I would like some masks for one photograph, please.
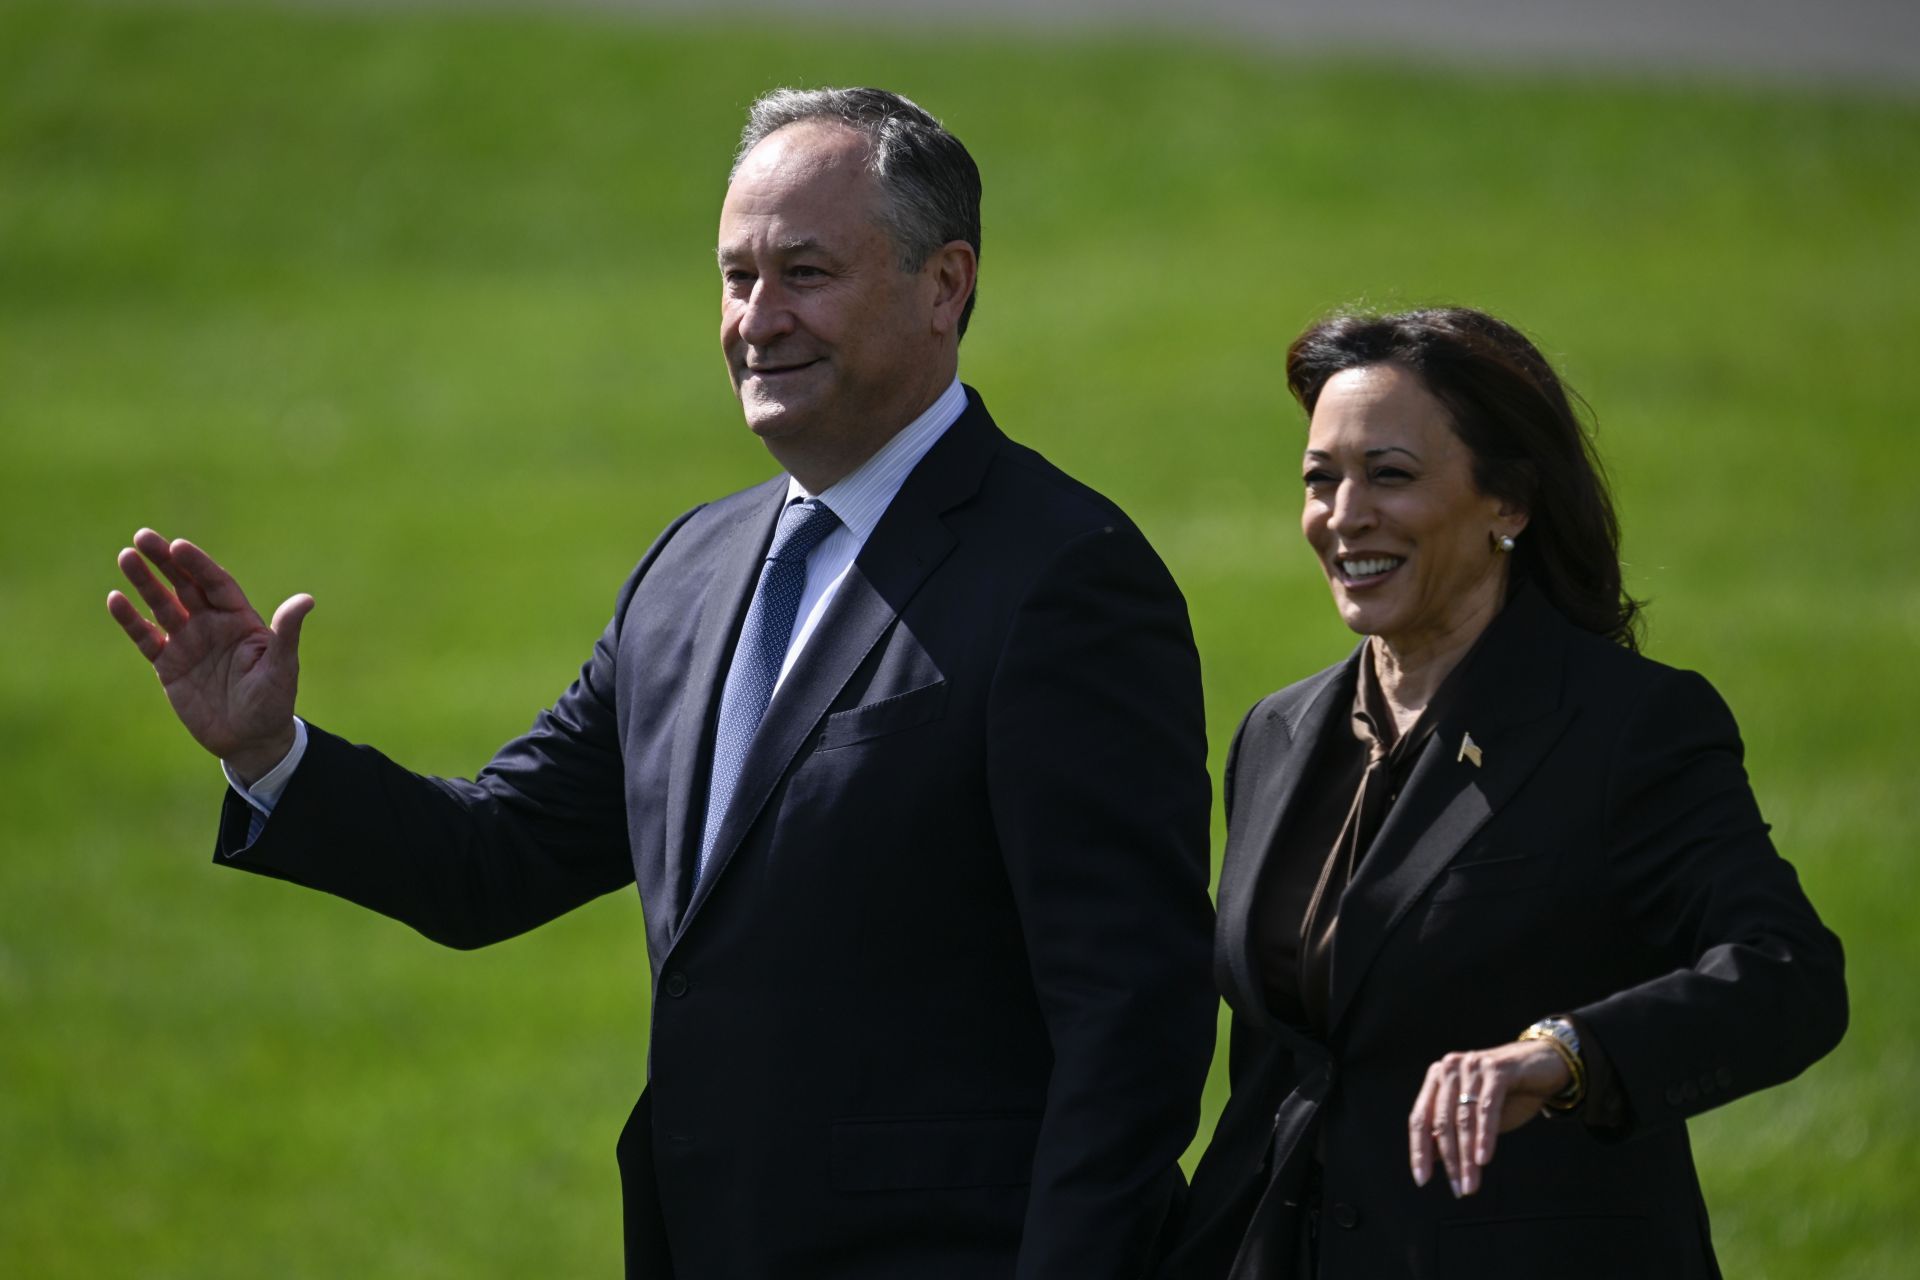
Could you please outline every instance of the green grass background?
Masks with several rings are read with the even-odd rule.
[[[560,16],[19,4],[0,6],[0,1089],[0,1274],[23,1277],[501,1276],[614,1274],[619,1251],[612,1142],[643,1080],[646,968],[637,900],[618,894],[511,945],[459,956],[330,899],[207,866],[219,783],[102,607],[115,553],[139,523],[194,537],[228,562],[263,606],[311,590],[302,710],[425,771],[468,772],[567,683],[652,533],[686,506],[771,473],[724,388],[710,248],[730,144],[746,102],[774,83],[886,83],[929,103],[971,146],[988,178],[983,293],[962,366],[1012,432],[1125,504],[1188,590],[1205,662],[1215,757],[1252,699],[1334,659],[1349,645],[1296,533],[1299,419],[1284,397],[1280,354],[1302,324],[1334,302],[1467,300],[1529,327],[1594,405],[1623,510],[1632,587],[1653,598],[1651,653],[1708,672],[1736,708],[1776,838],[1849,948],[1855,1024],[1843,1048],[1796,1083],[1722,1109],[1694,1126],[1724,1265],[1737,1277],[1905,1277],[1920,1254],[1920,1044],[1911,989],[1920,961],[1911,863],[1920,507],[1914,366],[1920,330],[1920,102],[1839,92],[1313,61],[1159,39],[928,37]]]

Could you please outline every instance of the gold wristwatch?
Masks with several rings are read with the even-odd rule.
[[[1556,1015],[1541,1019],[1524,1030],[1517,1039],[1521,1041],[1541,1041],[1551,1046],[1560,1054],[1570,1073],[1570,1081],[1565,1088],[1545,1101],[1545,1108],[1555,1112],[1569,1112],[1578,1107],[1586,1096],[1586,1071],[1577,1029],[1568,1018]]]

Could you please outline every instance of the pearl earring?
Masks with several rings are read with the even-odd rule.
[[[1511,553],[1515,548],[1515,541],[1513,537],[1508,535],[1502,535],[1498,537],[1496,544],[1499,550],[1504,553]]]

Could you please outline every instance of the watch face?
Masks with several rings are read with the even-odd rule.
[[[1542,1020],[1538,1025],[1562,1041],[1577,1057],[1582,1052],[1577,1030],[1568,1019],[1556,1017]]]

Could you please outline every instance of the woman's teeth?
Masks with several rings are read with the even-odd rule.
[[[1403,557],[1373,557],[1371,558],[1343,560],[1339,565],[1344,576],[1350,578],[1365,578],[1385,573],[1403,563]]]

